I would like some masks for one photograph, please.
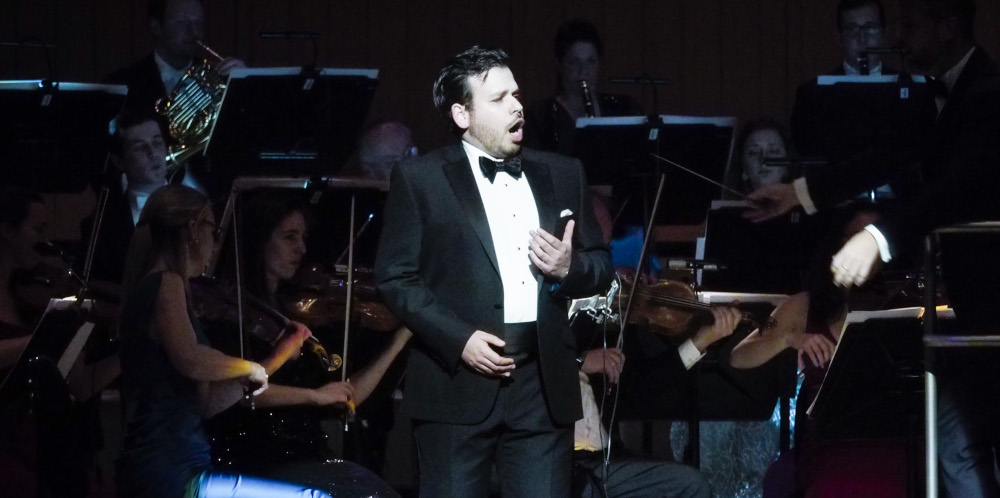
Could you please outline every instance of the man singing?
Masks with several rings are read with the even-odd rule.
[[[489,493],[490,467],[495,461],[503,496],[569,496],[574,422],[582,416],[575,343],[565,313],[566,299],[596,294],[608,286],[614,272],[587,194],[580,163],[568,158],[521,148],[524,120],[518,89],[505,52],[473,47],[451,59],[440,72],[433,90],[435,105],[462,143],[424,155],[393,171],[376,265],[379,289],[387,305],[414,333],[416,341],[409,357],[403,412],[412,417],[419,461],[421,496],[485,496]],[[572,217],[562,234],[553,235],[563,217]]]

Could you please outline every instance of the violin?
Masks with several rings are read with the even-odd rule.
[[[712,305],[697,300],[695,292],[691,285],[673,280],[665,280],[652,284],[639,284],[635,286],[633,308],[629,317],[629,323],[648,326],[651,331],[670,337],[684,338],[693,331],[692,324],[709,325],[714,324],[714,317],[712,313]],[[742,312],[741,317],[743,322],[748,323],[757,328],[773,326],[772,318],[760,320],[751,313]],[[627,302],[629,297],[628,293],[633,285],[632,278],[628,276],[621,276],[624,283],[620,298]]]
[[[210,320],[219,320],[239,324],[239,309],[235,291],[221,284],[218,280],[208,277],[196,277],[190,280],[195,310],[199,317]],[[246,299],[242,317],[245,330],[253,337],[273,348],[293,327],[290,320],[258,298],[248,293],[243,293]],[[310,336],[303,344],[303,353],[317,360],[324,370],[328,372],[336,371],[344,363],[338,354],[329,354],[317,338]],[[215,338],[225,343],[231,342],[232,338]],[[260,357],[267,353],[258,352],[255,356]]]
[[[51,299],[73,297],[92,300],[92,305],[89,317],[100,324],[114,324],[118,320],[120,301],[120,286],[109,282],[86,282],[68,265],[66,253],[50,242],[42,242],[35,246],[34,250],[44,257],[40,263],[30,270],[16,272],[13,279],[13,292],[26,316],[36,319],[44,313]]]
[[[287,288],[293,290],[280,292],[278,299],[283,308],[287,310],[292,318],[315,327],[344,321],[347,298],[347,271],[330,271],[321,265],[309,265],[300,269],[294,280]],[[374,276],[372,269],[359,269],[354,271],[354,282],[352,298],[352,319],[357,319],[364,328],[382,332],[393,331],[402,324],[378,298]]]

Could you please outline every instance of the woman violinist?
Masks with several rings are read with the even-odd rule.
[[[267,373],[261,364],[230,356],[210,347],[199,322],[194,316],[188,279],[200,273],[214,250],[217,230],[210,204],[203,195],[185,186],[169,185],[152,193],[141,213],[126,263],[120,330],[123,375],[122,392],[126,415],[126,430],[122,454],[117,462],[118,489],[121,496],[179,497],[264,496],[330,496],[323,492],[285,483],[213,471],[203,421],[242,399],[245,388],[260,393],[267,387]],[[305,341],[308,332],[304,327],[281,343],[270,360],[277,366]]]
[[[337,496],[398,496],[389,486],[370,471],[353,463],[334,458],[321,425],[321,418],[337,411],[343,413],[362,403],[372,392],[385,371],[410,337],[409,331],[404,329],[395,333],[391,344],[370,364],[353,374],[350,382],[335,381],[331,372],[309,355],[295,356],[272,376],[268,390],[256,398],[257,411],[249,412],[238,407],[228,411],[208,424],[215,443],[213,450],[217,462],[232,469],[300,483],[329,491]],[[265,191],[248,200],[242,208],[241,240],[247,292],[265,306],[278,307],[278,293],[296,273],[306,252],[307,224],[307,206],[297,198]],[[213,327],[212,340],[232,347],[233,327]],[[259,347],[268,348],[267,342],[250,338]],[[251,441],[242,441],[248,433]]]
[[[63,496],[101,496],[114,490],[100,485],[91,469],[99,442],[86,436],[95,433],[96,405],[88,401],[116,377],[120,370],[117,354],[89,364],[82,353],[69,372],[65,383],[54,365],[40,364],[45,372],[33,371],[31,385],[35,391],[33,416],[28,416],[26,407],[19,403],[9,403],[0,408],[3,423],[0,432],[0,467],[4,470],[4,495],[14,497],[47,494]],[[43,199],[37,192],[18,187],[7,186],[0,188],[0,381],[7,379],[4,388],[8,394],[25,392],[8,375],[30,340],[39,315],[37,303],[30,303],[24,290],[42,261],[34,247],[45,240],[48,212]]]

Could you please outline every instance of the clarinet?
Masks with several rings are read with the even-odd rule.
[[[586,117],[595,117],[596,115],[594,103],[592,97],[591,92],[587,83],[585,80],[580,80],[580,84],[584,106],[585,113]]]

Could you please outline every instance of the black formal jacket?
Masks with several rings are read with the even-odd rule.
[[[117,70],[105,78],[104,83],[125,84],[128,88],[128,93],[125,104],[126,108],[140,107],[152,110],[157,100],[167,96],[167,90],[163,84],[160,72],[154,57],[154,53],[150,51],[150,54],[131,65]]]
[[[409,355],[403,411],[414,419],[470,425],[484,420],[490,412],[502,381],[475,373],[460,358],[471,333],[480,330],[499,335],[503,325],[503,287],[487,217],[466,153],[460,144],[438,150],[394,168],[385,214],[385,221],[375,267],[378,289],[388,307],[415,333],[416,341]],[[545,401],[555,422],[568,425],[582,416],[575,341],[566,316],[567,299],[594,295],[608,288],[614,272],[586,191],[586,182],[578,161],[558,155],[526,149],[522,150],[523,171],[534,195],[541,228],[553,232],[563,209],[573,210],[577,223],[573,238],[573,254],[569,275],[559,284],[538,276],[538,347]]]
[[[920,193],[904,204],[899,214],[888,218],[877,226],[893,246],[919,246],[921,237],[935,228],[961,222],[1000,219],[1000,68],[981,47],[976,47],[950,93],[933,126],[932,133],[922,152],[923,187]]]

